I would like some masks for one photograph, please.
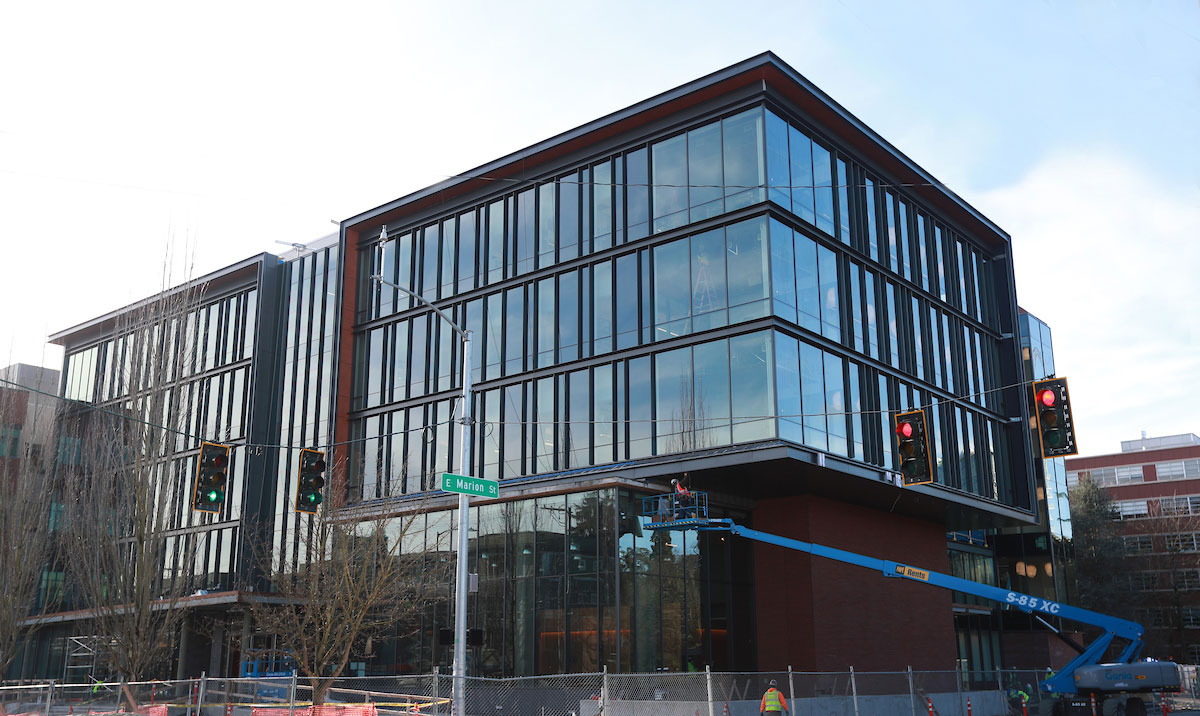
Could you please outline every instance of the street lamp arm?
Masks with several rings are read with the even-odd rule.
[[[458,534],[455,599],[452,716],[465,716],[466,641],[468,565],[469,498],[464,492],[458,495]],[[388,281],[378,274],[370,275],[371,280],[393,288],[429,307],[455,330],[462,340],[461,413],[459,448],[459,466],[464,474],[470,475],[471,413],[471,331],[461,328],[443,311],[421,296],[404,287]],[[381,233],[381,239],[386,239],[386,226]]]
[[[460,337],[466,340],[468,331],[458,326],[453,319],[440,309],[435,306],[429,301],[418,294],[404,287],[389,281],[377,274],[370,276],[370,279],[377,282],[400,291],[432,309],[442,318],[458,333]]]

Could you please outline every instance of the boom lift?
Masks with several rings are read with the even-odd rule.
[[[885,577],[907,579],[992,600],[1031,614],[1057,633],[1056,629],[1038,615],[1044,614],[1098,627],[1105,632],[1082,649],[1068,640],[1080,653],[1057,673],[1038,683],[1043,693],[1064,695],[1055,708],[1058,714],[1090,713],[1090,696],[1095,695],[1098,704],[1108,698],[1123,698],[1126,716],[1144,716],[1145,704],[1137,694],[1159,691],[1177,691],[1181,687],[1178,667],[1171,661],[1138,661],[1143,645],[1144,628],[1137,623],[1054,601],[889,560],[874,558],[840,549],[779,536],[744,527],[724,518],[709,518],[707,493],[675,489],[672,493],[643,498],[643,528],[653,530],[676,530],[719,531],[878,571]],[[1115,638],[1128,641],[1114,663],[1099,663]]]

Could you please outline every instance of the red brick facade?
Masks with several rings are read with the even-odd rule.
[[[892,579],[866,569],[762,543],[755,543],[755,566],[759,670],[783,670],[789,665],[797,671],[891,670],[909,664],[915,669],[938,670],[955,668],[956,651],[950,592],[907,580]],[[949,571],[944,526],[812,495],[759,501],[752,517],[755,529],[939,571]]]
[[[1187,444],[1189,436],[1178,436],[1180,444],[1156,449],[1130,450],[1116,454],[1066,459],[1066,467],[1070,484],[1086,477],[1099,480],[1114,503],[1126,502],[1120,531],[1125,535],[1130,575],[1132,592],[1130,598],[1137,606],[1137,613],[1121,614],[1146,625],[1146,655],[1193,662],[1200,657],[1200,532],[1200,477],[1178,478],[1178,465],[1173,465],[1176,475],[1161,475],[1156,464],[1200,460],[1200,444]],[[1110,469],[1137,468],[1127,474],[1116,476]],[[1188,469],[1194,475],[1196,466],[1192,464]]]

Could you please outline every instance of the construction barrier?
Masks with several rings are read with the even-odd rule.
[[[379,716],[375,704],[355,705],[327,704],[325,705],[288,708],[284,707],[252,708],[251,712],[252,716]]]

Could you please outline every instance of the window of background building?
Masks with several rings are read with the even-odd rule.
[[[1115,506],[1121,519],[1131,519],[1143,517],[1150,515],[1147,500],[1128,500],[1126,501],[1118,501],[1113,504]]]
[[[1185,460],[1155,463],[1155,468],[1158,481],[1163,481],[1200,478],[1200,459],[1187,459]]]

